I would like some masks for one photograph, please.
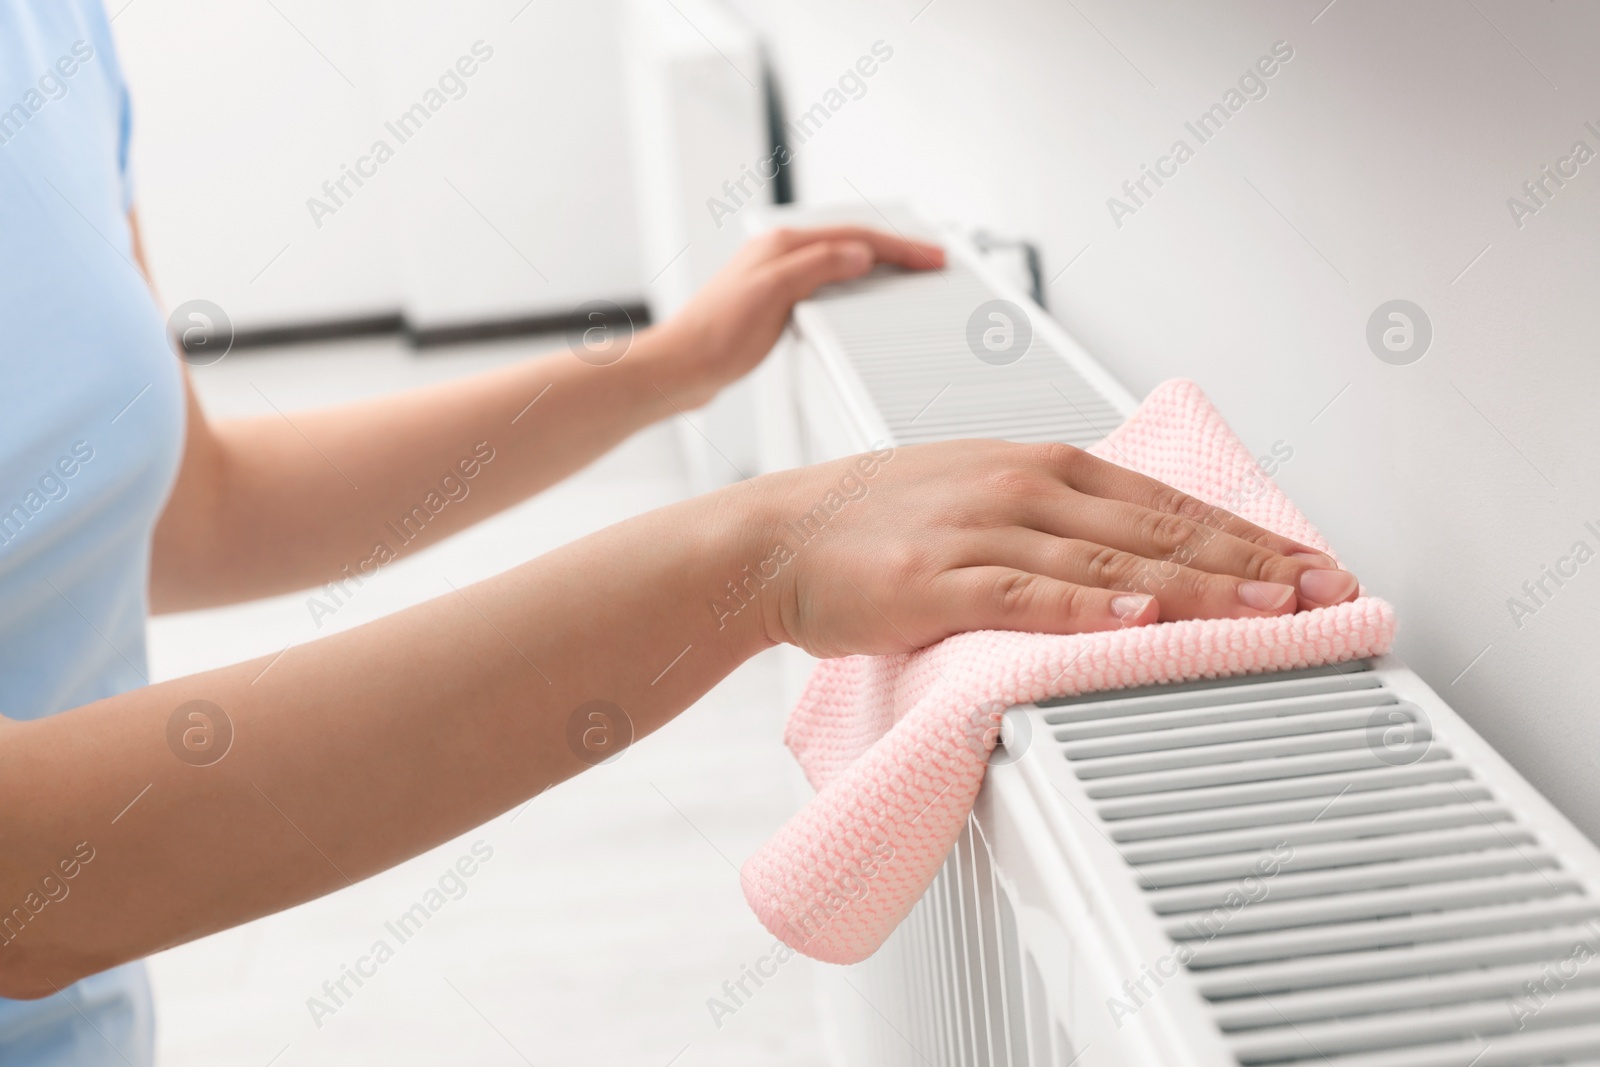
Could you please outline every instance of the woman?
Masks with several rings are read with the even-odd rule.
[[[856,228],[775,233],[753,242],[674,319],[639,335],[622,361],[598,368],[565,352],[447,385],[322,412],[213,423],[198,406],[144,277],[127,178],[128,102],[99,0],[0,0],[0,688],[0,834],[0,1051],[6,1064],[148,1063],[151,1012],[141,956],[331,892],[456,836],[593,763],[567,736],[591,700],[619,706],[642,736],[687,707],[744,659],[782,641],[820,656],[899,652],[974,627],[1074,633],[1179,618],[1272,615],[1349,599],[1357,583],[1322,555],[1071,448],[977,442],[909,448],[760,478],[621,523],[477,585],[270,658],[150,686],[145,676],[144,617],[352,580],[407,548],[387,528],[453,479],[472,486],[429,520],[436,536],[463,528],[559,481],[646,424],[703,403],[761,361],[798,298],[884,262],[915,271],[943,263],[939,248]],[[866,489],[752,596],[730,601],[729,585],[785,545],[783,530],[841,485]],[[1185,559],[1177,578],[1149,587],[1150,560]]]

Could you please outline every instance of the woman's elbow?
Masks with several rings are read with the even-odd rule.
[[[60,958],[50,959],[51,953],[38,953],[19,948],[13,940],[0,943],[0,997],[15,1000],[34,1000],[50,996],[93,972],[71,964]],[[15,912],[6,915],[1,925],[5,926],[4,937],[11,937]]]

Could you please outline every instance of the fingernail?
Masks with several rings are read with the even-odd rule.
[[[1301,550],[1290,553],[1287,558],[1325,564],[1331,563],[1332,559],[1327,554],[1309,550]]]
[[[1356,590],[1358,582],[1355,576],[1349,572],[1335,569],[1315,569],[1304,572],[1299,579],[1300,592],[1309,600],[1322,604],[1330,605],[1343,602]]]
[[[1153,599],[1147,595],[1120,595],[1112,598],[1110,605],[1112,613],[1125,622],[1137,618],[1143,614]]]
[[[1273,582],[1245,581],[1238,588],[1238,598],[1245,606],[1264,611],[1277,611],[1287,605],[1296,594],[1294,587]]]

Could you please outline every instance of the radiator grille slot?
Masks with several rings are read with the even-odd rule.
[[[1332,668],[1041,702],[1040,715],[1076,777],[1240,1064],[1429,1065],[1454,1066],[1600,1062],[1600,904],[1495,791],[1433,736],[1426,715],[1361,663]]]
[[[1010,893],[995,870],[990,848],[977,822],[972,818],[918,905],[871,960],[850,969],[848,1009],[884,1025],[866,1028],[872,1039],[851,1062],[883,1067],[1052,1067],[1077,1063],[1078,1055],[1059,1022],[1062,1005],[1051,1003],[1040,975],[1041,963],[1023,943]]]
[[[1013,363],[998,365],[979,359],[968,342],[968,321],[979,307],[999,295],[975,270],[954,259],[941,273],[943,284],[930,276],[880,269],[862,279],[831,286],[801,310],[808,336],[827,339],[849,354],[850,366],[899,445],[977,436],[1027,442],[1060,441],[1086,446],[1100,440],[1125,417],[1036,330],[1025,353]]]

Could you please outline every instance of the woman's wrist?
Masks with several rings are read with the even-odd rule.
[[[607,401],[614,401],[631,416],[629,420],[637,430],[674,415],[671,378],[665,372],[670,363],[664,356],[667,343],[651,328],[633,335],[620,355],[606,353],[603,359],[587,351],[580,345],[573,345],[570,355],[590,365],[592,379],[604,390]]]
[[[769,477],[734,484],[698,500],[707,511],[705,528],[713,532],[709,542],[716,547],[706,556],[709,562],[704,611],[718,635],[726,638],[742,660],[781,642],[783,630],[772,623],[780,617],[791,577],[785,564],[772,558],[775,524]]]
[[[637,334],[627,355],[618,365],[631,364],[628,370],[637,387],[648,393],[647,401],[659,419],[701,408],[716,395],[720,385],[708,378],[703,357],[708,342],[677,318],[647,328]]]

